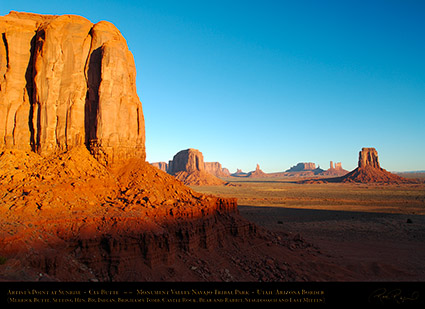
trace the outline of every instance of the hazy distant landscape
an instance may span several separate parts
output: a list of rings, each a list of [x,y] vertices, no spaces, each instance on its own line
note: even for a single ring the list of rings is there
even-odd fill
[[[406,172],[394,172],[398,175],[407,178],[420,179],[424,179],[425,177],[425,171],[410,171]]]

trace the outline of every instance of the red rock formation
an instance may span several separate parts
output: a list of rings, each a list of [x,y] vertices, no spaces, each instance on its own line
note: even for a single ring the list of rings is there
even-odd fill
[[[417,181],[413,180],[407,179],[391,173],[380,167],[378,156],[378,154],[375,148],[363,148],[359,153],[358,167],[354,170],[341,177],[327,178],[312,180],[303,181],[302,183],[329,182],[340,182],[347,183],[351,182],[366,183],[393,184],[406,183],[414,183]]]
[[[136,72],[133,57],[128,48],[125,40],[113,25],[104,21],[94,24],[82,17],[71,15],[58,16],[11,12],[0,19],[0,30],[3,39],[0,44],[0,122],[6,124],[0,127],[0,148],[9,148],[35,151],[43,155],[47,155],[69,149],[73,147],[86,144],[92,153],[105,163],[133,157],[145,158],[145,134],[142,107],[136,92]]]
[[[208,173],[214,176],[219,177],[226,177],[230,176],[230,172],[227,168],[223,168],[219,162],[204,162],[204,170]],[[165,162],[158,162],[150,163],[154,166],[165,172],[170,172],[168,173],[172,174],[171,169],[168,169],[170,165],[172,168],[173,160],[169,160],[169,164]],[[186,166],[184,166],[183,169],[186,169]]]
[[[315,163],[311,163],[312,162],[308,163],[299,163],[295,166],[292,167],[285,172],[293,172],[306,171],[315,170],[316,168]]]
[[[184,171],[190,173],[196,171],[205,171],[205,167],[204,163],[203,154],[199,150],[190,148],[190,149],[179,151],[173,158],[172,163],[169,167],[169,174],[175,174],[179,172]]]
[[[248,173],[247,177],[252,178],[262,178],[267,177],[267,174],[263,172],[260,168],[259,164],[258,165],[257,163],[256,170],[249,173]]]
[[[175,155],[169,165],[168,173],[174,176],[185,184],[188,185],[197,185],[201,186],[208,185],[222,185],[226,184],[226,182],[212,175],[205,170],[205,165],[203,155],[199,150],[193,149],[187,149],[179,152]]]
[[[380,167],[378,156],[378,154],[375,148],[363,148],[359,153],[358,167],[354,170],[343,177],[341,179],[342,182],[350,182],[373,183],[383,183],[387,184],[396,183],[406,183],[410,181],[397,175],[391,173]]]
[[[241,169],[237,169],[237,171],[235,173],[231,174],[231,176],[236,177],[247,177],[248,173],[243,172]]]
[[[154,166],[159,169],[165,172],[169,171],[168,170],[168,164],[165,162],[155,162],[150,164],[153,166]]]
[[[334,163],[336,164],[334,166],[333,161],[330,161],[330,168],[327,170],[319,174],[322,176],[342,176],[350,172],[342,168],[342,166],[341,162]]]
[[[368,168],[381,169],[378,158],[378,154],[375,148],[362,148],[362,149],[359,153],[358,168]]]
[[[16,150],[5,150],[0,157],[0,193],[2,197],[2,206],[0,210],[0,255],[7,258],[11,264],[19,262],[21,266],[60,280],[138,280],[142,279],[140,271],[164,264],[173,264],[176,252],[192,252],[202,248],[213,250],[217,246],[223,245],[228,234],[227,227],[232,227],[236,236],[243,237],[255,232],[255,226],[238,218],[236,199],[223,199],[196,193],[169,175],[162,173],[141,159],[130,159],[111,168],[106,168],[91,156],[85,147],[75,147],[69,151],[59,155],[52,155],[45,158],[35,153]],[[33,280],[38,277],[33,277],[26,280]]]
[[[205,170],[209,173],[217,177],[226,177],[230,176],[230,173],[228,169],[227,168],[223,168],[221,164],[218,162],[205,162]]]
[[[342,170],[342,163],[341,162],[337,162],[336,164],[335,162],[335,169],[338,170]]]

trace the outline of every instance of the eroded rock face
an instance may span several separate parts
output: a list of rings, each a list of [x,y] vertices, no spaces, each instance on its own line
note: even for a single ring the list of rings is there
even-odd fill
[[[203,154],[199,150],[190,148],[190,149],[183,150],[179,152],[173,157],[172,164],[170,164],[168,172],[171,174],[175,174],[182,171],[190,173],[197,171],[204,171],[205,169]]]
[[[335,169],[340,170],[342,169],[342,163],[340,162],[336,162],[335,165]]]
[[[151,165],[165,172],[169,171],[168,170],[168,164],[165,162],[153,162],[155,163],[151,163]]]
[[[310,170],[315,170],[316,168],[316,167],[315,163],[307,162],[309,163],[299,163],[295,166],[292,167],[285,172],[309,171]]]
[[[112,166],[104,166],[92,157],[84,145],[60,154],[53,154],[45,158],[33,152],[13,149],[0,152],[0,193],[2,203],[0,209],[0,256],[7,257],[8,265],[0,268],[0,280],[38,280],[40,272],[54,280],[86,281],[95,278],[100,281],[121,280],[164,280],[155,267],[159,265],[179,263],[176,253],[183,254],[190,251],[191,255],[202,249],[216,251],[218,247],[222,250],[228,236],[250,238],[250,233],[255,233],[255,226],[239,218],[236,199],[207,196],[194,192],[170,175],[161,172],[143,160],[134,158]],[[182,273],[187,272],[188,265],[183,266]]]
[[[202,186],[207,185],[222,185],[226,183],[222,180],[207,172],[205,166],[203,155],[199,150],[190,148],[179,152],[174,156],[172,161],[169,161],[168,168],[168,173],[172,175],[176,178],[182,182],[187,185],[198,185]]]
[[[248,172],[248,177],[253,178],[260,178],[267,177],[267,174],[263,172],[260,168],[259,164],[256,165],[256,170],[249,173]]]
[[[0,18],[0,30],[2,37],[0,44],[0,122],[6,124],[0,128],[0,148],[8,148],[34,151],[44,156],[85,144],[94,156],[105,163],[114,162],[131,157],[145,158],[145,134],[142,107],[136,91],[136,71],[133,57],[127,46],[126,42],[116,27],[110,23],[104,21],[94,24],[82,17],[70,15],[56,16],[12,12]]]
[[[358,167],[357,168],[341,177],[330,178],[326,179],[309,180],[302,183],[329,182],[339,182],[348,183],[352,182],[361,183],[394,184],[407,183],[415,183],[418,181],[404,178],[389,172],[380,167],[377,150],[374,148],[363,148],[359,153]],[[337,166],[340,167],[339,165],[335,165],[335,169],[330,169],[322,175],[338,175],[333,172],[337,171]],[[345,171],[342,168],[341,171]]]
[[[209,173],[217,177],[226,177],[230,176],[230,173],[228,169],[222,167],[221,163],[217,162],[205,162],[205,170]]]
[[[378,154],[375,148],[361,148],[363,149],[359,152],[359,156],[358,167],[361,168],[370,167],[380,169],[379,159],[378,158]]]

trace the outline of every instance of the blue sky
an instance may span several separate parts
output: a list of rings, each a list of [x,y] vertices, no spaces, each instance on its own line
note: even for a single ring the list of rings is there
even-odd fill
[[[239,168],[245,171],[253,170],[258,162],[265,172],[284,171],[299,162],[313,162],[327,169],[330,160],[341,163],[345,169],[352,170],[357,166],[358,154],[362,147],[376,147],[382,167],[391,171],[425,170],[425,1],[266,1],[184,1],[114,1],[47,1],[1,0],[0,15],[5,15],[11,10],[48,14],[78,14],[94,22],[107,20],[115,24],[126,39],[136,61],[138,93],[143,105],[146,124],[147,161],[169,161],[180,149],[195,148],[203,152],[205,161],[219,161],[232,172]]]

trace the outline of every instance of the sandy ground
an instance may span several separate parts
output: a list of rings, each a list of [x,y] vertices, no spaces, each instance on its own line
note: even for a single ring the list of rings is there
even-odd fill
[[[322,253],[329,257],[329,262],[334,262],[349,269],[362,274],[366,280],[375,281],[425,281],[425,217],[418,215],[375,213],[342,211],[300,209],[291,209],[279,207],[253,207],[240,205],[239,209],[241,214],[249,220],[276,232],[299,234],[306,240],[319,248]]]
[[[308,242],[313,244],[327,260],[359,275],[351,280],[371,281],[425,281],[425,186],[381,186],[342,184],[334,185],[313,184],[299,185],[284,181],[257,181],[242,182],[238,181],[235,186],[221,187],[197,187],[196,190],[223,196],[238,196],[240,214],[248,220],[277,233],[299,235]]]

